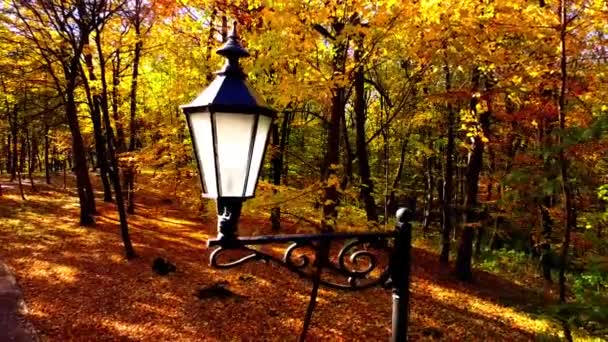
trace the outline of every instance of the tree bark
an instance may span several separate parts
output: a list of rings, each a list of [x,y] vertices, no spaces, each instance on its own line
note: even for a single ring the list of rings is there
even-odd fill
[[[339,155],[341,121],[344,116],[345,106],[345,99],[346,89],[341,85],[336,85],[332,90],[331,104],[325,155],[322,173],[323,190],[322,203],[322,213],[321,232],[331,232],[335,230],[336,222],[338,214],[337,209],[339,202],[338,189],[340,185],[337,169],[340,162],[340,153]],[[338,43],[334,42],[333,48],[335,53],[332,63],[332,70],[334,76],[344,75],[345,63],[347,56],[347,46],[343,43]],[[342,23],[334,22],[333,26],[337,36],[344,27]]]
[[[423,218],[423,232],[424,236],[428,235],[429,229],[430,229],[431,215],[433,196],[434,181],[433,176],[433,171],[434,157],[426,157],[425,160],[425,204]]]
[[[273,154],[271,159],[272,171],[272,181],[275,186],[280,186],[283,175],[284,166],[283,165],[285,151],[287,146],[288,130],[291,115],[292,114],[286,111],[283,115],[280,131],[278,125],[273,124],[272,131]],[[271,209],[271,224],[273,232],[277,232],[281,229],[280,216],[280,207],[276,206]],[[272,191],[276,193],[276,189]]]
[[[17,168],[17,176],[20,193],[22,200],[26,200],[26,198],[24,192],[22,181],[22,172],[24,167],[25,159],[25,137],[22,137],[21,140],[20,156],[19,160],[19,164]]]
[[[137,256],[131,242],[129,233],[128,224],[123,195],[121,187],[120,179],[115,151],[113,147],[113,132],[107,111],[104,111],[104,118],[106,129],[106,134],[108,146],[108,150],[110,157],[110,174],[114,188],[117,209],[119,216],[121,236],[125,250],[125,255],[127,260],[133,259]]]
[[[9,131],[9,134],[7,135],[6,150],[7,159],[6,166],[6,171],[9,175],[12,171],[12,151],[11,147],[12,135]]]
[[[35,162],[35,154],[34,150],[35,146],[33,137],[30,133],[28,128],[26,128],[25,131],[26,140],[27,148],[27,161],[28,173],[36,167]]]
[[[102,182],[104,195],[104,202],[112,202],[112,193],[108,175],[109,172],[108,167],[105,138],[102,130],[101,117],[101,102],[99,90],[93,88],[91,89],[87,80],[85,78],[85,88],[89,101],[90,113],[92,122],[95,141],[95,148],[97,156],[97,165],[99,168],[99,174]],[[94,70],[92,52],[90,46],[90,39],[87,35],[83,40],[86,48],[83,50],[85,64],[88,72],[89,80],[94,83],[97,79]],[[100,68],[105,68],[102,64]]]
[[[44,133],[44,154],[45,174],[46,184],[51,184],[50,170],[49,157],[49,128],[47,124],[45,122]]]
[[[344,164],[344,173],[341,180],[340,184],[341,188],[345,189],[353,179],[353,162],[355,159],[355,155],[352,150],[350,142],[346,120],[346,111],[345,113],[345,117],[342,118],[341,123],[342,133],[344,144],[345,149]]]
[[[67,187],[67,160],[66,158],[63,162],[63,189],[66,189]],[[82,209],[81,210],[82,212]]]
[[[121,66],[120,51],[117,49],[115,58],[112,65],[112,115],[116,128],[116,144],[115,148],[117,153],[124,152],[126,149],[125,136],[121,119],[119,113],[119,105],[120,97],[118,89],[120,84],[120,68]]]
[[[12,164],[11,175],[10,181],[13,182],[15,179],[18,166],[18,154],[17,150],[18,140],[18,132],[17,111],[17,107],[15,107],[12,114],[13,119],[9,122],[13,124],[11,124],[11,133],[13,140]],[[10,118],[11,113],[8,117]]]
[[[551,271],[551,247],[550,243],[552,231],[553,222],[546,207],[541,204],[539,208],[541,214],[542,236],[542,240],[540,244],[540,260],[539,260],[542,271],[543,278],[550,283],[552,282]]]
[[[35,163],[34,159],[35,153],[34,148],[35,150],[35,145],[33,137],[29,134],[29,131],[26,127],[25,132],[25,138],[27,142],[28,167],[28,177],[30,181],[31,191],[35,192],[36,190],[37,192],[33,178],[33,171],[35,167]]]
[[[454,111],[451,103],[448,99],[447,110],[447,144],[445,154],[445,170],[442,197],[442,227],[441,244],[442,246],[439,260],[442,265],[446,265],[449,263],[450,241],[450,234],[452,230],[452,208],[453,186],[453,158],[455,146],[454,127]],[[446,61],[444,68],[446,84],[446,93],[451,92],[451,74],[449,66]]]
[[[481,226],[477,221],[479,221],[479,208],[477,199],[479,176],[481,172],[483,161],[484,143],[483,138],[479,133],[470,138],[471,148],[469,153],[465,175],[465,201],[463,217],[463,229],[462,236],[459,243],[458,252],[456,263],[456,273],[459,279],[465,281],[471,281],[473,277],[472,272],[472,252],[474,232],[473,224]],[[479,93],[471,99],[470,106],[470,110],[478,114],[478,120],[483,133],[487,135],[489,124],[490,111],[489,110],[478,113],[477,108]],[[473,80],[474,90],[479,89],[481,75],[479,70],[476,66],[473,71]]]
[[[96,32],[95,40],[100,61],[100,73],[102,86],[102,90],[100,100],[100,108],[103,115],[110,166],[110,175],[114,189],[117,209],[119,216],[121,236],[125,250],[125,255],[127,260],[135,258],[136,254],[130,239],[127,217],[123,195],[121,187],[119,171],[114,142],[115,140],[113,130],[111,125],[108,104],[108,94],[105,70],[105,58],[102,49],[100,31]]]
[[[358,42],[354,55],[355,63],[359,64],[354,76],[354,88],[355,92],[354,107],[355,119],[356,141],[356,149],[360,179],[360,197],[363,202],[368,222],[378,223],[378,215],[376,209],[376,204],[373,196],[374,186],[371,176],[371,172],[369,162],[369,156],[367,148],[367,140],[365,132],[366,120],[366,110],[364,80],[364,67],[361,60],[362,50],[361,42]],[[358,40],[362,40],[361,36]]]
[[[137,125],[136,117],[137,111],[137,98],[138,80],[139,66],[141,55],[141,51],[143,46],[141,34],[141,20],[142,0],[135,0],[135,13],[133,21],[133,26],[135,30],[136,41],[134,49],[134,56],[132,70],[132,76],[130,98],[130,129],[129,152],[135,151],[136,147]],[[126,189],[127,191],[127,212],[130,214],[134,214],[134,187],[135,171],[134,166],[130,162],[124,173]]]
[[[568,163],[564,150],[562,135],[560,134],[558,138],[559,151],[558,158],[562,182],[562,190],[564,198],[565,227],[560,259],[559,278],[559,293],[560,303],[564,303],[567,301],[566,294],[566,281],[565,272],[568,261],[568,254],[570,246],[571,234],[573,223],[572,216],[572,193],[569,182]],[[561,47],[560,64],[560,93],[558,101],[559,113],[559,123],[560,131],[564,133],[566,126],[566,105],[567,83],[568,79],[567,68],[566,40],[567,36],[566,7],[565,0],[561,0],[559,9],[560,11],[560,43]],[[567,339],[570,332],[566,324],[565,326]],[[570,341],[573,338],[569,336]]]
[[[272,156],[271,160],[272,170],[272,177],[273,185],[278,186],[280,185],[282,169],[282,158],[279,154],[280,137],[278,125],[274,122],[272,128]],[[271,213],[270,218],[272,230],[274,232],[279,232],[281,227],[280,216],[280,206],[276,206],[271,209]],[[273,193],[276,194],[277,190],[273,188]]]
[[[72,146],[74,158],[74,171],[76,175],[77,188],[80,204],[80,224],[83,226],[90,226],[94,225],[95,203],[87,167],[84,145],[78,120],[76,103],[74,95],[76,73],[72,72],[74,76],[66,90],[66,95],[65,103],[66,115],[72,138]]]
[[[340,121],[343,117],[344,105],[343,101],[345,89],[341,87],[333,89],[331,112],[327,141],[323,173],[324,191],[322,199],[323,216],[321,228],[322,232],[331,232],[335,230],[337,215],[337,209],[339,202],[338,191],[339,183],[337,169],[340,161],[339,157],[340,135]]]

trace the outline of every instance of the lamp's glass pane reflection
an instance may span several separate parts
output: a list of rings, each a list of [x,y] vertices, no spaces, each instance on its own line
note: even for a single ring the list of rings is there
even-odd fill
[[[214,113],[217,141],[218,164],[220,177],[221,187],[220,196],[225,197],[242,197],[244,191],[246,179],[249,173],[248,168],[249,155],[255,119],[255,115],[245,114],[221,113]]]
[[[215,167],[213,148],[213,140],[210,116],[210,112],[203,112],[199,113],[194,113],[190,115],[191,132],[197,151],[197,156],[199,159],[199,164],[203,175],[204,188],[206,192],[202,196],[212,198],[217,198],[218,194]]]
[[[259,172],[261,166],[263,162],[262,158],[263,158],[264,151],[268,134],[272,121],[271,117],[259,116],[258,123],[255,140],[255,143],[252,154],[251,167],[249,171],[249,175],[246,192],[245,196],[253,196],[255,189],[256,182]]]

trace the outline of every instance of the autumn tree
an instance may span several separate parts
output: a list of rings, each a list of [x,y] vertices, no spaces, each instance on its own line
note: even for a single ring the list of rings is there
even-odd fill
[[[81,225],[94,225],[95,203],[94,195],[88,173],[85,148],[78,117],[78,109],[76,97],[76,90],[80,73],[80,59],[89,35],[95,28],[106,20],[111,9],[106,1],[83,1],[71,3],[58,3],[51,1],[17,2],[13,1],[13,14],[20,20],[14,27],[40,56],[44,61],[46,70],[53,80],[55,90],[59,93],[63,100],[66,116],[72,137],[72,145],[77,186],[81,209],[80,220]],[[51,26],[52,31],[48,30]]]

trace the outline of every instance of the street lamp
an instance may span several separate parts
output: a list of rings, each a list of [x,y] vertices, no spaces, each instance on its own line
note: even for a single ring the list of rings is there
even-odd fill
[[[318,290],[321,285],[340,290],[360,290],[380,286],[393,289],[393,321],[391,342],[407,340],[410,266],[411,232],[410,220],[412,212],[404,207],[397,211],[397,225],[395,231],[379,233],[341,233],[301,234],[239,237],[237,226],[244,200],[254,197],[260,171],[263,161],[270,129],[275,113],[251,88],[239,64],[239,59],[250,55],[240,44],[235,21],[227,42],[216,52],[228,60],[215,79],[200,95],[189,104],[181,107],[187,119],[198,166],[204,197],[217,199],[218,227],[217,237],[208,241],[208,247],[215,247],[210,257],[210,266],[217,268],[232,268],[249,261],[260,260],[272,261],[287,268],[300,276],[313,280],[313,287],[300,339],[304,342],[314,309]],[[281,258],[250,246],[290,243]],[[230,257],[228,251],[243,250],[247,255],[236,259],[225,259],[222,255]]]
[[[223,69],[218,72],[214,81],[195,99],[189,104],[181,107],[186,117],[191,134],[202,184],[204,197],[217,199],[218,213],[222,218],[218,233],[218,239],[228,243],[236,238],[237,225],[243,201],[254,196],[260,170],[262,165],[270,129],[275,113],[249,85],[239,64],[239,59],[250,55],[239,43],[235,24],[226,44],[216,52],[227,59]]]

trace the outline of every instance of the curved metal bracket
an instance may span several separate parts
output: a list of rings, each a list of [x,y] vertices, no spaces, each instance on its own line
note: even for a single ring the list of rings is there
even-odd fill
[[[387,240],[394,238],[394,233],[380,233],[376,234],[339,234],[293,235],[288,240],[286,236],[276,238],[266,236],[254,238],[238,238],[225,245],[218,243],[219,247],[210,254],[210,265],[215,268],[224,269],[236,267],[251,261],[271,261],[286,268],[304,278],[314,280],[316,267],[321,268],[321,277],[319,281],[322,286],[342,290],[360,290],[378,286],[385,286],[389,278],[389,259],[392,251]],[[277,243],[285,243],[287,240],[291,242],[281,257],[256,249],[251,248],[250,245]],[[231,252],[236,250],[244,251],[247,255],[236,258],[230,258]],[[330,247],[328,253],[318,253],[320,248],[325,244]],[[325,255],[322,260],[317,259],[319,255]]]

